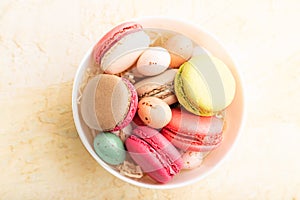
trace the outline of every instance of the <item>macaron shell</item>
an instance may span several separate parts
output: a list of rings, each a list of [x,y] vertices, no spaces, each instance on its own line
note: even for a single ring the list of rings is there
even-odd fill
[[[171,109],[172,113],[172,117],[170,122],[169,122],[167,126],[171,129],[177,132],[177,131],[192,135],[198,135],[196,134],[207,135],[212,135],[220,133],[223,131],[225,124],[224,120],[220,118],[218,118],[214,116],[201,116],[195,115],[183,109],[179,108],[175,108]]]
[[[87,125],[91,128],[98,130],[107,131],[112,130],[120,123],[125,119],[129,110],[131,101],[131,93],[128,89],[127,85],[123,82],[121,78],[113,75],[104,74],[100,74],[91,79],[86,86],[83,92],[81,101],[80,105],[83,119]]]
[[[136,127],[133,131],[133,134],[137,135],[139,137],[144,140],[150,145],[159,153],[163,156],[171,168],[170,167],[169,173],[174,175],[178,173],[182,167],[183,166],[183,162],[180,154],[178,150],[164,137],[155,129],[145,126],[138,126],[140,127]]]
[[[175,146],[185,151],[209,151],[217,147],[221,143],[222,139],[222,133],[224,124],[223,120],[215,117],[203,117],[192,114],[186,111],[175,108],[172,111],[172,118],[169,124],[163,128],[160,132]]]
[[[116,74],[121,72],[124,71],[130,67],[136,62],[138,58],[149,45],[150,44],[150,40],[149,36],[143,31],[142,30],[135,32],[134,32],[124,36],[111,47],[103,56],[101,60],[101,68],[107,73],[112,74]]]
[[[142,169],[142,170],[155,180],[160,183],[165,183],[169,181],[172,177],[165,168],[166,167],[164,162],[159,153],[156,152],[148,143],[141,139],[133,135],[131,135],[125,142],[126,147],[129,153],[132,158]]]
[[[226,108],[232,101],[234,97],[235,93],[236,86],[234,78],[229,69],[222,61],[217,58],[208,56],[203,54],[192,58],[181,66],[175,78],[174,87],[175,85],[175,92],[179,102],[188,110],[193,113],[197,115],[201,115],[206,116],[211,115]]]
[[[97,86],[99,79],[99,78],[95,77],[88,82],[83,91],[82,97],[80,103],[80,110],[83,120],[90,128],[98,130],[101,129],[99,126],[96,113],[95,110],[95,99],[94,99]]]
[[[138,31],[142,29],[142,27],[141,25],[134,22],[126,22],[116,26],[111,30],[104,35],[95,46],[93,51],[93,55],[94,59],[97,64],[100,64],[101,59],[104,54],[108,49],[123,37],[128,34],[133,32]]]
[[[158,182],[163,183],[167,182],[182,169],[183,163],[180,154],[176,148],[165,138],[156,130],[145,126],[141,126],[134,129],[133,132],[134,135],[129,136],[129,137],[125,142],[125,144],[129,153],[135,162],[140,165],[144,172],[145,172],[151,177]]]
[[[177,132],[172,130],[165,127],[160,131],[162,135],[168,139],[174,146],[185,151],[194,151],[205,152],[210,151],[216,148],[220,145],[223,138],[221,132],[220,134],[212,135],[198,135],[198,137],[195,137],[191,138],[184,134],[181,134],[181,132]]]
[[[138,106],[138,114],[142,121],[147,125],[153,128],[161,128],[163,127],[170,122],[172,115],[171,109],[167,103],[160,99],[155,97],[145,97],[140,100]]]
[[[160,47],[150,47],[143,52],[139,58],[137,62],[137,70],[142,74],[146,76],[152,76],[157,75],[165,71],[168,67],[170,63],[171,59],[169,52],[165,49]]]

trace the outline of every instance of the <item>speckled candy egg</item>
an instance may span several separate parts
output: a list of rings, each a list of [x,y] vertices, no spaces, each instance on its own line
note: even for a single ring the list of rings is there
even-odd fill
[[[108,164],[115,165],[121,164],[125,160],[126,154],[123,142],[121,140],[119,137],[112,133],[106,132],[97,135],[94,140],[94,148],[98,156],[104,161],[108,163]]]
[[[159,74],[163,72],[168,68],[171,61],[171,57],[168,51],[165,49],[161,47],[149,47],[151,48],[146,49],[143,53],[138,59],[136,67],[139,73],[144,75],[147,76],[154,76]]]
[[[138,114],[141,120],[147,125],[153,128],[161,128],[163,127],[170,122],[172,115],[171,109],[170,109],[169,105],[162,100],[158,98],[154,97],[145,97],[139,101],[138,108]]]
[[[165,48],[169,51],[171,56],[171,60],[170,67],[172,68],[176,68],[180,67],[180,65],[187,61],[191,56],[193,52],[193,42],[188,38],[182,35],[176,35],[171,37],[165,42],[166,43],[162,46]]]
[[[200,166],[203,160],[203,154],[202,152],[198,152],[188,151],[182,154],[183,164],[183,169],[192,169]]]

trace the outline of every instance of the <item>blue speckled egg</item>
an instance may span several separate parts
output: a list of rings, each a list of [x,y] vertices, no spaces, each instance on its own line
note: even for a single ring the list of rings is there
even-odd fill
[[[102,133],[100,133],[95,137],[94,142],[94,148],[97,154],[101,159],[109,164],[113,165],[117,165],[120,164],[125,160],[126,154],[123,142],[121,140],[119,137],[112,133],[106,132]]]

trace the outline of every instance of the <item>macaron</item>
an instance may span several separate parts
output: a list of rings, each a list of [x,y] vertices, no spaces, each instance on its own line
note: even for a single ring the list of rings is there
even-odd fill
[[[127,22],[119,25],[114,28],[104,35],[95,46],[93,52],[93,56],[95,61],[105,73],[116,74],[124,71],[134,64],[143,51],[148,47],[150,43],[150,39],[148,35],[144,32],[142,26],[134,22]]]
[[[147,125],[153,128],[154,128],[158,129],[163,127],[170,122],[172,115],[171,109],[167,103],[160,99],[155,97],[144,97],[139,101],[138,106],[138,114],[141,120]]]
[[[144,75],[147,76],[154,76],[159,74],[165,71],[169,66],[171,59],[169,52],[165,49],[161,47],[150,47],[144,51],[138,59],[136,67],[139,73]]]
[[[82,98],[80,104],[81,111],[82,117],[84,121],[90,128],[102,131],[114,131],[119,130],[127,126],[132,120],[136,112],[138,101],[137,93],[134,87],[127,79],[118,77],[118,76],[106,74],[99,74],[90,80],[87,84],[83,91]]]
[[[143,172],[148,174],[153,179],[160,183],[166,183],[172,179],[175,175],[179,173],[183,166],[183,162],[180,154],[176,148],[165,138],[156,130],[146,126],[141,126],[134,129],[132,134],[125,142],[126,147],[132,159],[142,168]]]
[[[206,116],[214,115],[216,113],[223,110],[230,105],[233,100],[235,95],[236,85],[235,80],[229,68],[219,59],[213,56],[209,56],[205,54],[202,54],[191,58],[189,61],[182,64],[176,75],[174,83],[175,91],[177,98],[179,102],[184,108],[193,113],[197,115]]]
[[[163,44],[163,47],[167,49],[169,52],[171,56],[171,60],[170,67],[173,68],[179,68],[181,64],[182,64],[188,60],[191,56],[193,52],[193,43],[189,38],[184,36],[185,35],[175,35],[171,37]]]
[[[223,128],[224,124],[223,120],[214,116],[201,116],[195,115],[183,109],[177,108],[172,108],[172,118],[170,122],[160,131],[162,135],[166,138],[175,146],[180,149],[184,151],[189,151],[204,152],[213,150],[221,144]]]
[[[174,88],[174,79],[177,72],[177,69],[170,69],[156,76],[150,77],[142,80],[134,84],[135,87],[137,91],[139,99],[141,99],[145,97],[149,97],[151,96],[159,98],[166,102],[169,106],[170,105],[177,102],[177,99],[175,95]]]
[[[109,164],[113,165],[117,165],[123,163],[126,157],[126,153],[125,148],[123,143],[119,137],[112,133],[106,132],[102,133],[99,133],[94,139],[94,148],[97,155],[104,161]]]

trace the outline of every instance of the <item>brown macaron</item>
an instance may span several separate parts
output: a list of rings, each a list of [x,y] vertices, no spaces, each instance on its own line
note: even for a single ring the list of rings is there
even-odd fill
[[[132,84],[128,80],[112,75],[104,74],[100,74],[90,80],[86,86],[83,92],[81,102],[81,111],[83,119],[87,125],[91,128],[98,130],[105,131],[112,131],[121,129],[128,125],[131,121],[136,111],[137,107],[137,95],[135,90]]]

